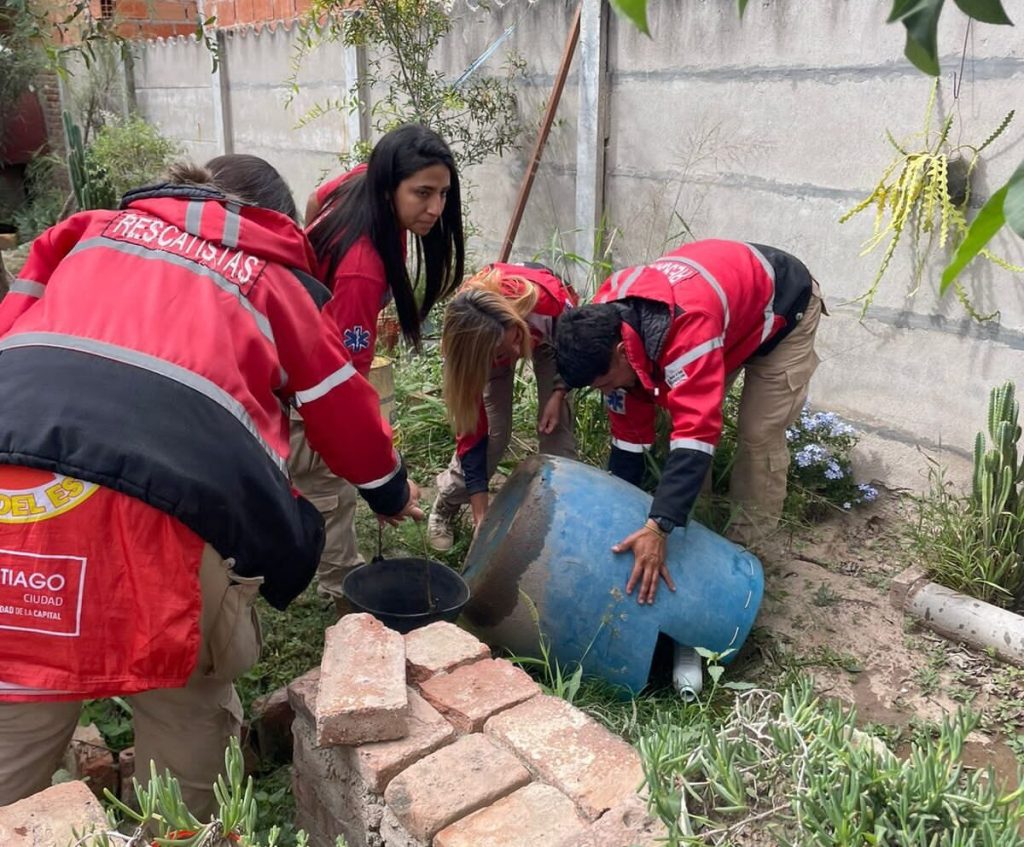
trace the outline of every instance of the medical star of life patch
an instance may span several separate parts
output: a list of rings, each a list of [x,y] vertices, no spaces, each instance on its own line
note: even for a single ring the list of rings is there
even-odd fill
[[[620,389],[611,392],[606,395],[606,402],[608,409],[612,412],[619,414],[625,414],[626,410],[625,398],[626,394],[625,390]]]
[[[345,347],[354,353],[356,353],[368,348],[370,344],[370,332],[360,325],[346,329],[343,334],[343,342]]]

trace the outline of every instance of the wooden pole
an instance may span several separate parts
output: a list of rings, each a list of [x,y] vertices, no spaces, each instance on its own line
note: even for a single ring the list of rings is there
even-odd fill
[[[507,262],[532,188],[543,150],[550,132],[580,34],[581,3],[577,8],[563,52],[561,62],[536,141],[531,154],[528,168],[521,184],[512,215],[501,249],[499,257],[499,262]]]

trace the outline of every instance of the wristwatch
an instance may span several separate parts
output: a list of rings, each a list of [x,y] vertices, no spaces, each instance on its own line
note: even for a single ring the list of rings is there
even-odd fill
[[[660,531],[666,535],[670,534],[676,525],[670,518],[650,516],[651,518],[658,527]]]

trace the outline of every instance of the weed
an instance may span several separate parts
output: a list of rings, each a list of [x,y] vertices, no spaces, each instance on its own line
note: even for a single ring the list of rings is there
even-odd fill
[[[801,679],[779,693],[757,689],[736,695],[731,713],[719,728],[710,722],[680,726],[668,720],[659,721],[639,744],[650,806],[668,827],[668,845],[719,845],[746,843],[743,836],[755,829],[761,839],[782,845],[887,844],[897,847],[926,844],[942,847],[971,844],[1000,847],[1017,844],[1024,817],[1024,787],[1003,795],[990,772],[969,771],[960,760],[965,741],[977,720],[963,712],[937,726],[935,737],[924,743],[912,741],[910,754],[901,760],[870,735],[853,729],[856,713],[818,699],[809,680]]]
[[[235,682],[244,707],[248,709],[254,699],[282,687],[312,668],[319,666],[322,657],[323,631],[336,620],[333,605],[326,599],[317,594],[314,585],[310,587],[291,604],[285,613],[274,609],[260,598],[257,602],[258,610],[262,623],[263,645],[259,662]]]
[[[110,807],[111,826],[109,831],[81,835],[76,832],[73,847],[105,847],[142,844],[155,837],[155,843],[188,847],[237,842],[252,847],[274,847],[283,833],[279,826],[271,826],[265,835],[258,833],[260,792],[255,790],[252,777],[244,778],[243,758],[238,742],[233,738],[224,756],[225,768],[224,776],[219,776],[214,786],[218,808],[213,818],[205,822],[199,821],[183,802],[178,780],[169,774],[159,775],[151,762],[150,780],[145,788],[133,778],[136,809],[125,805],[108,790],[104,792]],[[308,837],[300,830],[295,835],[295,843],[300,847],[308,846]],[[134,830],[131,835],[122,834],[122,830]],[[338,847],[344,847],[344,839],[338,839]]]
[[[822,582],[815,593],[812,601],[815,606],[822,607],[830,606],[839,603],[843,598],[836,593],[828,583]]]
[[[920,689],[922,694],[926,696],[933,694],[939,689],[941,681],[939,671],[934,667],[927,665],[917,668],[914,672],[914,680]]]

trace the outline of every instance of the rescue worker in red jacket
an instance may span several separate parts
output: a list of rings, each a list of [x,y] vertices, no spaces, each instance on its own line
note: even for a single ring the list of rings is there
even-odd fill
[[[368,376],[373,361],[379,313],[393,300],[404,337],[414,347],[420,342],[421,323],[438,299],[451,292],[463,277],[464,248],[459,180],[452,154],[443,139],[424,125],[406,124],[390,131],[378,141],[367,163],[332,181],[314,220],[308,222],[308,235],[316,253],[320,277],[333,292],[324,313],[336,323],[357,371]],[[327,540],[318,573],[318,591],[333,598],[340,615],[349,610],[341,589],[345,575],[363,561],[355,539],[355,491],[334,475],[304,442],[301,422],[292,422],[293,470],[298,488],[320,508],[327,525]],[[406,264],[407,242],[411,237],[416,255],[415,271],[411,276]],[[422,280],[418,299],[413,280]]]
[[[446,308],[441,347],[444,360],[443,398],[456,434],[456,451],[448,467],[436,478],[437,494],[428,522],[428,539],[434,548],[443,551],[452,548],[456,518],[464,504],[470,503],[474,527],[478,527],[488,508],[488,484],[511,439],[515,363],[521,358],[531,358],[537,386],[539,450],[547,454],[575,457],[571,412],[566,399],[567,389],[557,374],[552,336],[556,319],[579,302],[573,289],[547,268],[538,264],[521,265],[494,263],[467,281]]]
[[[329,292],[313,278],[314,255],[294,216],[294,203],[278,172],[256,157],[230,156],[212,160],[207,169],[176,167],[170,182],[129,192],[118,211],[83,211],[40,235],[0,312],[0,551],[0,807],[48,786],[77,722],[81,699],[125,695],[132,705],[139,776],[150,774],[149,760],[178,777],[187,806],[202,820],[216,808],[211,786],[223,766],[224,748],[240,728],[241,706],[232,682],[258,658],[260,642],[253,604],[258,591],[282,610],[312,579],[323,540],[322,519],[289,482],[286,403],[300,409],[310,440],[332,469],[356,485],[373,510],[388,519],[423,517],[370,385],[357,374],[331,323],[320,316]]]
[[[785,498],[789,453],[784,432],[801,411],[817,361],[813,341],[823,306],[817,285],[802,262],[774,247],[720,240],[691,242],[649,264],[627,268],[612,275],[598,291],[592,304],[572,311],[559,321],[556,337],[558,369],[569,387],[593,386],[606,394],[612,435],[609,469],[623,479],[639,485],[644,471],[644,454],[654,443],[656,405],[667,409],[671,418],[670,451],[645,524],[612,549],[616,552],[633,551],[634,565],[627,581],[628,594],[639,585],[638,603],[653,603],[660,576],[674,590],[673,578],[665,565],[665,538],[676,528],[685,525],[710,468],[722,428],[722,405],[727,389],[741,368],[744,372],[735,458],[729,493],[737,509],[727,534],[739,543],[752,544],[776,527]]]

